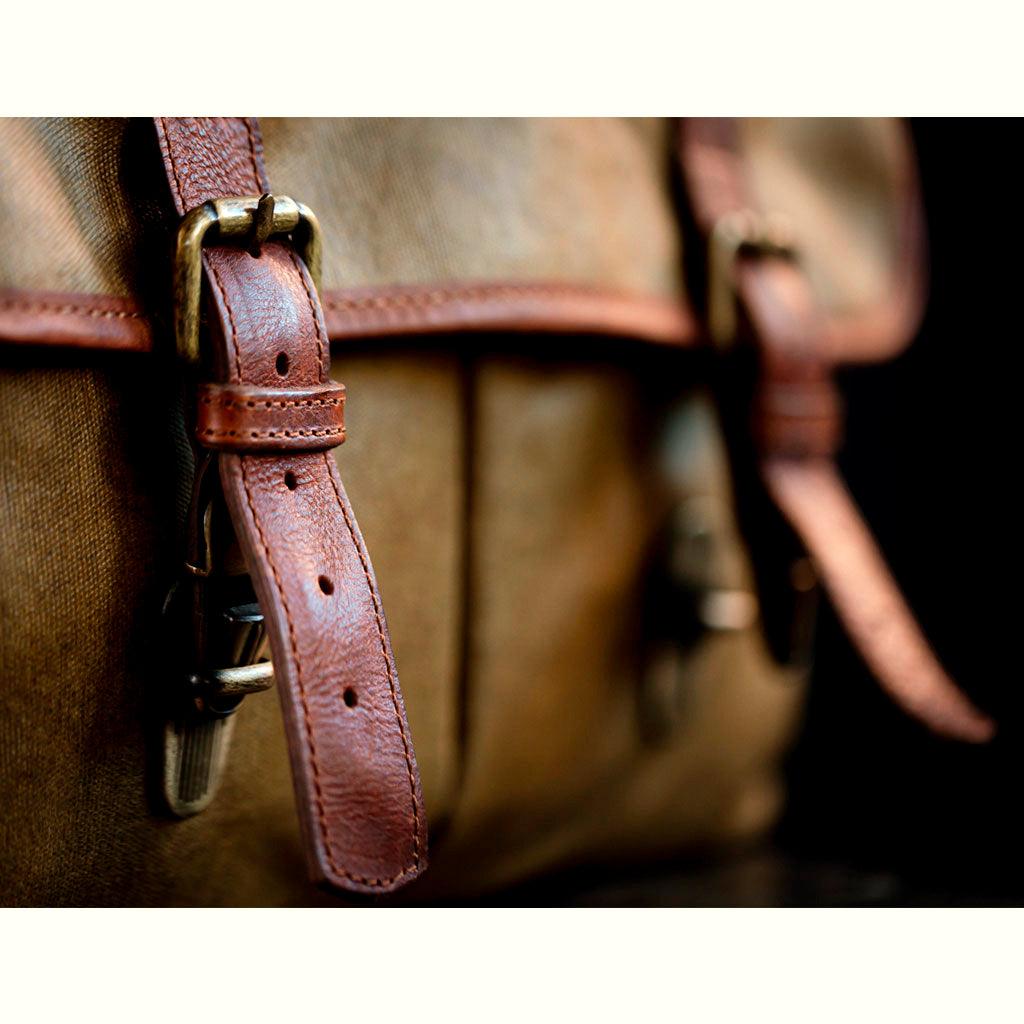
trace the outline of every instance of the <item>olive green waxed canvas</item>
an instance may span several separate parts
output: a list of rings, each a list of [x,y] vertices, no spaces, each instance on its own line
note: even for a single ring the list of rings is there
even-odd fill
[[[338,462],[370,548],[388,615],[432,822],[440,828],[430,873],[406,898],[432,899],[481,891],[568,863],[624,859],[755,836],[775,817],[781,797],[777,765],[802,701],[801,676],[772,666],[755,625],[673,653],[684,682],[684,721],[668,742],[651,746],[641,735],[637,713],[647,666],[634,656],[645,636],[636,614],[655,535],[682,500],[713,496],[723,511],[715,570],[720,586],[749,586],[749,569],[730,517],[723,451],[708,403],[692,391],[684,373],[667,389],[662,359],[643,368],[608,358],[588,362],[507,355],[496,341],[494,354],[464,361],[444,352],[345,353],[334,366],[351,390],[351,442],[338,450]],[[4,902],[35,904],[272,904],[332,901],[305,884],[283,734],[273,694],[250,698],[239,712],[225,783],[209,810],[185,822],[167,818],[154,791],[153,687],[161,686],[159,608],[173,570],[172,444],[111,443],[111,438],[165,437],[169,404],[132,402],[134,369],[30,368],[14,365],[2,377],[3,546],[0,735]],[[613,445],[602,444],[602,424],[613,401],[621,428]],[[41,440],[60,411],[71,429],[62,445]],[[428,445],[414,440],[425,415],[444,427]],[[544,459],[531,458],[544,438]]]
[[[127,122],[124,118],[0,118],[0,275],[0,287],[49,291],[132,296],[136,277],[135,261],[140,230],[126,193],[124,148]]]
[[[325,284],[326,288],[390,284],[421,284],[470,280],[553,281],[585,284],[644,295],[682,298],[681,246],[672,197],[672,125],[664,119],[470,118],[414,119],[269,119],[261,119],[267,165],[277,189],[302,199],[317,211],[325,229]]]
[[[276,191],[300,198],[317,212],[325,235],[324,286],[329,289],[364,285],[433,283],[455,280],[555,280],[682,299],[681,250],[673,213],[671,127],[667,121],[652,119],[277,119],[262,119],[267,168]],[[125,119],[0,119],[0,287],[128,297],[137,292],[141,253],[140,199],[151,199],[155,183],[137,163],[144,128]],[[159,152],[148,153],[157,172]]]

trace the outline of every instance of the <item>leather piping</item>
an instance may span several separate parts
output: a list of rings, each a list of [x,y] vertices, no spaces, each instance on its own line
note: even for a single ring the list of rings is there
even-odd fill
[[[323,303],[327,331],[332,343],[367,338],[466,332],[496,331],[603,335],[679,347],[695,346],[700,340],[700,330],[688,307],[675,300],[594,287],[552,282],[453,282],[434,285],[391,286],[325,291]],[[96,295],[0,289],[0,341],[28,345],[45,345],[104,350],[146,352],[154,350],[154,328],[141,306],[131,299]]]
[[[673,300],[555,282],[511,283],[448,283],[435,286],[402,286],[355,289],[326,293],[324,307],[331,340],[404,334],[445,333],[463,331],[499,331],[596,334],[629,337],[653,343],[682,346],[697,344],[698,327],[686,306]]]
[[[133,300],[110,296],[8,289],[0,289],[0,341],[15,343],[119,351],[147,352],[152,349],[152,329],[148,317]]]

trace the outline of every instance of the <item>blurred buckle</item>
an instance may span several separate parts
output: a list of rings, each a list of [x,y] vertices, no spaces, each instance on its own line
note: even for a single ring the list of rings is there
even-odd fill
[[[761,214],[746,208],[727,213],[717,220],[709,238],[708,263],[708,298],[707,319],[710,336],[717,349],[730,349],[735,342],[738,326],[736,303],[735,268],[740,255],[749,254],[795,259],[794,236],[791,223],[785,215],[778,213]]]

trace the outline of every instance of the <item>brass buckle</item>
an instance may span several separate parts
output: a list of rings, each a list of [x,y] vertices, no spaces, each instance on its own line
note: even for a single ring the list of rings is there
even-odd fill
[[[189,211],[182,220],[177,237],[174,276],[175,324],[176,348],[181,359],[190,364],[199,363],[200,311],[202,276],[202,246],[210,241],[242,243],[257,255],[261,245],[272,235],[292,235],[316,288],[320,290],[322,263],[322,239],[319,221],[308,207],[286,196],[277,196],[267,193],[261,196],[226,197],[209,201]]]
[[[735,342],[737,331],[737,316],[734,272],[737,260],[742,253],[749,252],[792,259],[795,255],[793,230],[789,219],[781,213],[760,214],[747,208],[723,215],[718,219],[709,237],[708,268],[708,298],[707,321],[712,342],[720,349],[730,349]]]

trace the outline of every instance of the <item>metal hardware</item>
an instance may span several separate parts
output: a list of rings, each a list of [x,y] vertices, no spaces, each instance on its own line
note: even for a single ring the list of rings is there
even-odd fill
[[[254,256],[258,257],[263,244],[273,232],[274,215],[276,204],[275,199],[271,193],[264,193],[259,199],[253,218],[253,224],[250,250]]]
[[[188,678],[193,703],[197,711],[208,716],[225,717],[235,712],[245,696],[272,688],[274,683],[273,664],[265,655],[266,639],[264,619],[257,603],[253,602],[240,606],[230,607],[214,618],[216,625],[213,636],[206,637],[216,664],[225,666],[204,668],[190,674]]]
[[[734,344],[737,332],[737,317],[734,274],[736,263],[742,253],[749,252],[791,259],[795,258],[794,235],[789,219],[780,213],[761,214],[745,209],[725,214],[716,222],[709,239],[708,266],[708,326],[712,341],[718,348],[727,349]]]
[[[209,201],[187,213],[181,223],[178,233],[174,271],[175,332],[178,355],[188,364],[199,363],[200,307],[202,275],[202,247],[209,242],[223,243],[236,242],[257,253],[264,242],[273,235],[293,235],[316,289],[320,290],[322,262],[322,241],[319,223],[310,208],[286,196],[274,196],[268,193],[261,196],[228,197]]]
[[[269,661],[259,663],[212,670],[208,676],[210,687],[217,696],[229,699],[267,690],[274,686],[273,664]]]
[[[223,774],[236,721],[234,717],[218,718],[195,718],[187,720],[174,720],[167,723],[164,734],[163,791],[168,808],[178,818],[190,817],[204,810],[213,800]]]
[[[230,524],[218,484],[215,459],[208,454],[197,467],[189,513],[187,549],[183,577],[172,590],[165,605],[165,620],[172,645],[168,676],[170,707],[164,738],[163,790],[170,810],[181,818],[203,810],[216,795],[234,728],[234,715],[246,696],[273,687],[273,666],[268,657],[265,623],[249,579],[233,552],[234,544]]]

